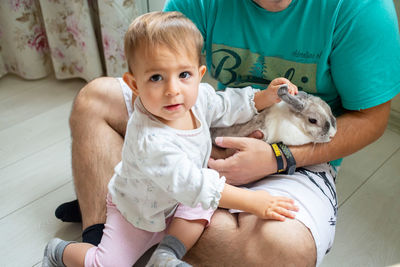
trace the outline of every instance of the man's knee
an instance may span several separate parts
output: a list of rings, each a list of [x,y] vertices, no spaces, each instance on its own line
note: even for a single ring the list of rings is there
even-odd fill
[[[316,251],[315,242],[309,230],[300,222],[296,220],[286,220],[285,222],[271,221],[267,221],[256,218],[253,229],[248,229],[245,224],[240,224],[239,232],[249,232],[249,242],[246,251],[246,258],[253,259],[255,265],[268,262],[267,266],[315,266],[316,262]]]
[[[106,92],[105,88],[110,82],[107,80],[111,78],[102,77],[94,80],[90,82],[80,90],[76,97],[74,101],[70,118],[70,123],[74,123],[79,117],[84,116],[88,112],[97,108],[96,106],[102,101],[103,96]]]
[[[237,253],[232,248],[242,245],[241,242],[237,242],[237,232],[238,228],[236,215],[231,214],[225,210],[217,209],[214,214],[209,225],[193,248],[189,250],[188,254],[185,256],[184,260],[195,266],[229,266],[228,262],[235,262]],[[231,241],[235,240],[236,244]]]
[[[78,131],[82,127],[90,127],[90,121],[97,124],[102,121],[106,121],[112,127],[119,131],[123,131],[127,120],[127,113],[123,96],[119,83],[115,78],[105,77],[98,78],[90,82],[80,90],[74,101],[69,120],[71,131],[74,136],[74,131]]]

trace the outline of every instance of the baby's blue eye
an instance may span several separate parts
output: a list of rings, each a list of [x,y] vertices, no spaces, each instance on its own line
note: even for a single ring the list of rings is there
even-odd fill
[[[161,81],[162,80],[162,76],[158,74],[151,76],[150,79],[153,83],[154,82]]]
[[[181,78],[186,79],[190,77],[192,75],[188,72],[182,72],[181,74],[180,72],[179,78]]]

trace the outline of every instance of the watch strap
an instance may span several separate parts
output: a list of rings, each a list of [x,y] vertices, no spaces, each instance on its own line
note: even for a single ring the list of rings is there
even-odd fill
[[[274,153],[277,163],[277,173],[281,173],[285,171],[284,166],[284,164],[281,151],[276,143],[272,143],[274,144],[270,144]]]
[[[291,175],[295,172],[296,168],[296,162],[289,148],[281,142],[280,141],[277,145],[282,153],[283,153],[286,159],[287,165],[285,172],[287,174]]]

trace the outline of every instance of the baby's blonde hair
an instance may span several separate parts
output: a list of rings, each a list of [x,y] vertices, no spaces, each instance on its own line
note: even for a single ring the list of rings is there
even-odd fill
[[[187,18],[180,12],[150,12],[142,15],[136,18],[130,25],[125,35],[124,44],[125,54],[130,72],[132,73],[132,63],[136,51],[140,48],[150,51],[160,45],[165,46],[178,53],[182,53],[182,50],[187,50],[184,52],[198,56],[199,62],[200,65],[202,46],[203,48],[203,38],[200,32],[193,22]]]

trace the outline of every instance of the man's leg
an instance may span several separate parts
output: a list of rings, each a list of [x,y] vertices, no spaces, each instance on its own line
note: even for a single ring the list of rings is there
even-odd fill
[[[196,266],[308,266],[315,266],[316,260],[316,251],[314,239],[308,229],[300,221],[288,219],[284,222],[259,219],[255,216],[247,213],[231,214],[225,210],[217,210],[212,218],[211,223],[198,242],[188,253],[184,260]]]
[[[83,229],[98,224],[104,224],[106,216],[106,196],[108,183],[113,174],[113,168],[120,161],[123,142],[123,137],[125,133],[128,115],[123,95],[118,81],[113,78],[100,78],[91,82],[82,89],[76,98],[73,107],[70,118],[70,124],[72,139],[72,165],[75,188],[82,216]]]
[[[321,263],[325,255],[330,249],[333,243],[335,231],[337,210],[337,199],[334,181],[337,173],[336,169],[329,164],[322,164],[297,169],[294,175],[272,175],[248,186],[253,190],[265,190],[274,195],[286,196],[294,199],[299,207],[295,220],[287,219],[283,222],[259,219],[253,215],[242,213],[238,215],[232,215],[223,210],[219,210],[212,218],[210,227],[206,230],[196,246],[188,253],[189,259],[183,259],[190,263],[194,261],[200,262],[206,266],[229,266],[233,265],[264,266],[313,266]]]

